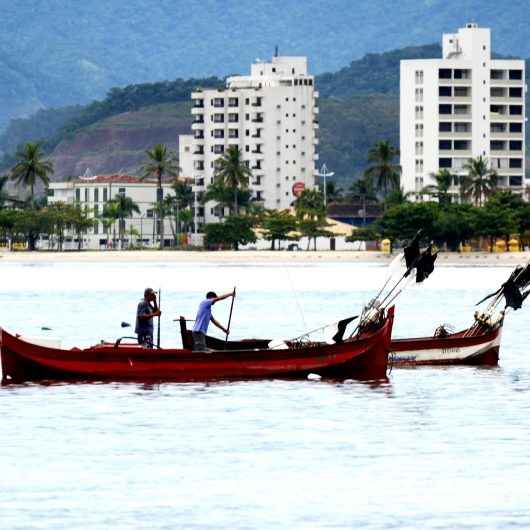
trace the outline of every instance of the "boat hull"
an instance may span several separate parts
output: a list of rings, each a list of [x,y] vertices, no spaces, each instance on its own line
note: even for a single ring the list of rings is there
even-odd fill
[[[450,365],[475,365],[494,366],[498,364],[502,332],[502,325],[493,330],[486,330],[470,336],[467,331],[458,333],[441,338],[428,338],[398,339],[392,340],[390,361],[393,367],[407,366]]]
[[[316,373],[324,377],[368,379],[384,379],[386,375],[394,311],[390,312],[380,328],[376,331],[339,344],[325,345],[307,345],[279,350],[268,349],[228,350],[209,353],[193,352],[188,349],[159,349],[149,350],[133,344],[103,344],[85,349],[62,350],[31,343],[0,329],[0,354],[3,383],[44,380],[77,380],[190,381],[284,377],[305,377],[310,373]]]

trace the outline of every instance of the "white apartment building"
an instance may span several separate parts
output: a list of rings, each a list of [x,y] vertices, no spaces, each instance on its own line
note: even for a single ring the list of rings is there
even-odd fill
[[[268,209],[283,209],[289,207],[294,200],[293,185],[300,189],[300,183],[309,188],[315,186],[315,169],[318,122],[317,93],[314,86],[314,77],[308,74],[306,57],[274,56],[270,62],[258,61],[252,65],[250,75],[229,77],[225,89],[196,90],[192,93],[193,139],[191,152],[185,152],[190,138],[186,135],[179,137],[180,167],[192,167],[195,191],[199,200],[196,208],[197,230],[205,222],[211,222],[226,214],[212,202],[200,206],[200,198],[214,178],[216,160],[232,145],[238,146],[252,173],[249,187],[254,201],[260,202]]]
[[[465,174],[463,166],[471,158],[484,156],[499,175],[499,185],[522,194],[525,184],[525,63],[521,60],[492,60],[490,30],[470,23],[456,33],[443,35],[443,59],[402,60],[400,67],[400,145],[403,187],[405,192],[414,192],[419,200],[421,189],[435,182],[431,175],[444,167],[456,176],[452,194],[458,196],[458,176]]]
[[[90,216],[95,218],[102,214],[105,204],[119,194],[131,198],[139,207],[140,213],[134,213],[132,217],[125,219],[124,231],[125,235],[124,246],[132,244],[157,247],[160,243],[161,221],[155,221],[153,208],[157,200],[157,185],[156,180],[142,180],[138,177],[126,175],[98,175],[78,178],[63,182],[50,182],[48,192],[48,203],[52,204],[58,202],[77,205],[82,209],[87,209]],[[94,249],[115,248],[120,244],[117,240],[119,231],[118,220],[111,229],[108,237],[101,221],[96,221],[94,226],[84,237],[83,248]],[[171,224],[167,218],[164,222],[164,235],[165,245],[169,246],[173,240]],[[77,240],[75,234],[69,232],[66,237],[65,248],[77,248]],[[164,196],[175,194],[169,182],[163,182],[163,188]]]

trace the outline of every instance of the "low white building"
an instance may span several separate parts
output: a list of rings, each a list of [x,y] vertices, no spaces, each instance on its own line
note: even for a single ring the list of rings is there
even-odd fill
[[[58,202],[78,205],[82,210],[86,208],[90,216],[96,218],[102,214],[106,203],[113,199],[118,195],[129,197],[139,206],[140,213],[134,213],[132,217],[125,219],[124,226],[124,248],[132,244],[150,247],[158,247],[160,243],[161,221],[155,221],[154,208],[157,198],[157,180],[143,179],[127,175],[97,175],[99,176],[81,177],[64,182],[53,182],[49,184],[48,203],[52,204]],[[119,230],[118,221],[110,228],[108,236],[102,221],[96,221],[93,228],[84,235],[83,248],[94,249],[116,248],[119,244],[118,237]],[[167,217],[164,223],[164,236],[165,246],[171,246],[174,241],[171,222]],[[75,235],[68,233],[65,243],[65,249],[76,248],[78,242]],[[170,182],[163,182],[163,193],[164,197],[174,193]]]

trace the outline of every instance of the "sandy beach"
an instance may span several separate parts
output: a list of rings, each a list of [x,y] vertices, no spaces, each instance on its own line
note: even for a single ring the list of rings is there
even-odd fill
[[[329,251],[323,252],[301,251],[297,252],[277,251],[218,251],[214,252],[196,251],[70,251],[66,252],[0,252],[0,263],[79,262],[200,262],[249,263],[311,263],[315,262],[378,263],[388,263],[395,254],[391,255],[379,252],[359,251]],[[528,261],[530,257],[530,252],[519,252],[493,253],[477,252],[465,253],[441,252],[436,263],[440,266],[512,266]]]

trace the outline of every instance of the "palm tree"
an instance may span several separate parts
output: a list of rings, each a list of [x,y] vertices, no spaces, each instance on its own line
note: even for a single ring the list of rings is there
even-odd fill
[[[379,141],[370,149],[367,160],[373,164],[368,167],[364,173],[365,177],[372,179],[377,189],[382,192],[384,196],[392,189],[399,187],[399,183],[401,171],[401,166],[394,163],[395,157],[399,156],[399,150],[393,146],[387,141]]]
[[[177,162],[176,157],[164,144],[156,144],[151,150],[147,150],[148,163],[144,165],[142,179],[155,176],[157,180],[157,198],[156,202],[159,206],[163,199],[163,194],[162,181],[164,177],[177,177],[180,169]],[[163,248],[164,242],[164,216],[162,211],[161,214],[160,243],[160,248]],[[161,210],[159,207],[154,210]]]
[[[463,166],[468,173],[462,181],[462,194],[466,197],[472,197],[475,205],[481,206],[484,199],[493,193],[497,189],[498,177],[497,172],[489,168],[487,159],[481,156],[472,159]]]
[[[240,188],[244,190],[248,187],[250,177],[252,176],[252,172],[242,159],[242,155],[239,147],[234,145],[229,147],[225,153],[216,161],[216,165],[215,178],[218,183],[221,183],[232,191],[233,195],[233,211],[234,215],[238,215],[238,192]]]
[[[11,169],[10,178],[15,181],[19,186],[20,184],[30,188],[30,198],[33,203],[34,197],[34,188],[40,179],[46,187],[49,182],[49,174],[53,172],[53,166],[51,162],[43,159],[43,154],[39,143],[34,143],[28,142],[22,147],[18,149],[15,156],[18,160],[14,167]]]
[[[366,225],[366,213],[367,201],[371,201],[373,202],[377,201],[377,197],[373,188],[373,184],[371,180],[366,178],[362,178],[353,182],[352,186],[350,188],[351,192],[351,196],[353,200],[360,199],[363,216],[363,226]]]
[[[119,209],[118,204],[113,200],[109,200],[104,206],[103,211],[101,215],[101,219],[107,234],[107,245],[108,247],[109,232],[112,227],[113,235],[112,239],[113,247],[116,240],[115,225],[116,221],[119,217]]]
[[[137,203],[133,201],[133,199],[122,194],[117,194],[112,201],[115,205],[115,211],[117,218],[119,222],[118,225],[120,245],[123,250],[124,237],[125,229],[125,218],[132,216],[133,213],[140,213],[140,209]]]
[[[436,184],[432,184],[425,187],[421,190],[421,194],[425,194],[437,198],[439,205],[446,205],[451,203],[451,196],[449,192],[454,180],[454,177],[448,169],[441,169],[436,173],[431,173],[431,177],[436,181]]]

